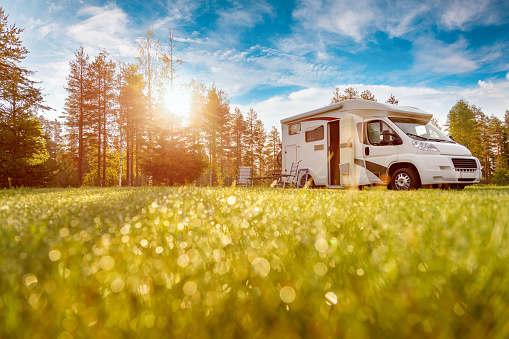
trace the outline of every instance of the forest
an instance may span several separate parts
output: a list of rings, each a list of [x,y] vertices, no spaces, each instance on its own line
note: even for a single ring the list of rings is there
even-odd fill
[[[47,117],[52,108],[45,105],[42,84],[31,80],[35,72],[20,65],[29,52],[20,39],[21,28],[8,22],[8,16],[0,7],[0,188],[21,187],[50,187],[175,185],[219,186],[230,185],[240,166],[253,166],[254,176],[268,176],[281,170],[276,158],[281,148],[280,132],[274,125],[269,131],[252,108],[244,113],[238,107],[232,108],[227,93],[214,85],[208,86],[198,79],[190,81],[184,88],[190,95],[190,110],[186,119],[174,113],[164,99],[174,90],[174,82],[180,75],[180,68],[184,61],[176,56],[173,33],[170,27],[164,41],[159,40],[149,26],[136,44],[137,57],[129,61],[114,60],[105,49],[94,56],[89,55],[84,47],[77,48],[69,66],[65,87],[67,94],[63,111],[58,113],[59,118],[52,120]],[[506,111],[504,120],[483,113],[482,109],[461,99],[451,108],[444,126],[440,126],[436,119],[431,121],[449,133],[459,143],[467,146],[483,165],[483,177],[497,184],[509,184],[509,111]],[[376,100],[371,92],[365,91],[360,94],[351,86],[342,93],[339,87],[334,91],[331,103],[354,98]],[[386,103],[399,104],[392,94]]]

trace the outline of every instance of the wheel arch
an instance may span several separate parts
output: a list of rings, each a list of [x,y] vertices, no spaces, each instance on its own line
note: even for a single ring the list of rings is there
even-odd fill
[[[418,181],[419,187],[422,185],[420,174],[416,166],[413,164],[409,162],[399,162],[391,165],[388,170],[389,182],[389,186],[394,172],[401,168],[409,168],[413,170],[416,173]]]

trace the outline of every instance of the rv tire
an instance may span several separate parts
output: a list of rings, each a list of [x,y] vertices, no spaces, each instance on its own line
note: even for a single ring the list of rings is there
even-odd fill
[[[393,190],[413,190],[419,188],[419,181],[417,173],[413,169],[409,168],[401,168],[396,170],[393,175],[391,179],[390,185]]]

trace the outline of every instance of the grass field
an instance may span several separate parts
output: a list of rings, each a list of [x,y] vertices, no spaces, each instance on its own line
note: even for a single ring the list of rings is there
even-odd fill
[[[328,338],[503,338],[509,336],[509,188],[472,187],[461,191],[422,190],[410,192],[396,192],[379,189],[359,191],[317,190],[170,188],[25,190],[0,191],[0,338],[117,338],[121,337],[228,338]]]

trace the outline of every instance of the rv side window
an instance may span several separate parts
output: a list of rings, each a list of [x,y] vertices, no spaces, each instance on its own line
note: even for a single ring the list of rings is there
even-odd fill
[[[375,145],[387,145],[383,143],[382,144],[383,139],[382,132],[386,130],[390,132],[391,133],[395,133],[393,129],[386,124],[385,122],[378,120],[374,121],[372,121],[367,123],[367,133],[368,139],[370,144]],[[392,142],[394,138],[392,135],[390,138]]]
[[[310,142],[322,140],[324,139],[324,127],[323,125],[316,128],[305,132],[305,138],[306,142]]]
[[[301,129],[301,124],[299,123],[293,123],[295,124],[290,124],[288,130],[289,135],[292,135],[300,133]]]

